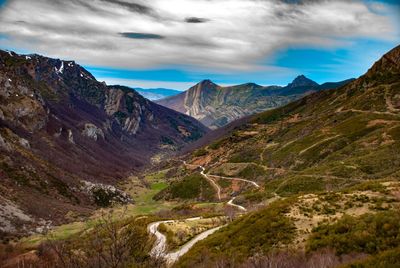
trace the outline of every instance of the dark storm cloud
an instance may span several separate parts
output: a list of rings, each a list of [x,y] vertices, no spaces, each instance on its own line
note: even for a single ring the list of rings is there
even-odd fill
[[[164,39],[165,37],[161,35],[149,33],[145,33],[131,32],[123,32],[125,33],[120,33],[121,36],[132,39]]]
[[[185,22],[190,23],[204,23],[210,20],[207,20],[209,19],[194,17],[189,17],[185,19]]]

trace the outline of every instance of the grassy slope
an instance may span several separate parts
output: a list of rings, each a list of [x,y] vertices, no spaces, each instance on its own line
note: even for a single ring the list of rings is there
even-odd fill
[[[326,191],[338,191],[353,187],[361,182],[380,179],[387,180],[398,180],[400,175],[400,46],[387,54],[370,69],[367,74],[352,83],[337,90],[324,91],[306,97],[281,108],[257,115],[222,139],[217,141],[205,148],[208,153],[194,158],[193,162],[201,163],[207,166],[214,165],[212,170],[225,170],[221,166],[231,163],[253,163],[265,169],[263,179],[258,178],[264,185],[266,197],[272,192],[284,197],[310,193],[322,193]],[[260,246],[267,251],[271,249],[273,244],[291,242],[289,228],[290,222],[279,227],[268,226],[275,208],[271,207],[251,214],[239,220],[207,239],[197,244],[177,265],[185,267],[200,261],[202,252],[211,250],[211,255],[220,256],[227,256],[231,254],[250,255]],[[283,232],[287,235],[271,244],[269,239]],[[282,216],[277,222],[291,221],[289,217]],[[272,231],[273,235],[263,238],[260,234]],[[258,224],[264,228],[259,229]]]
[[[68,239],[85,231],[90,230],[95,226],[103,214],[112,213],[115,219],[120,220],[126,218],[142,215],[146,215],[153,214],[163,209],[171,208],[176,205],[176,203],[170,202],[160,202],[153,199],[155,195],[167,187],[165,180],[165,170],[145,176],[149,186],[148,188],[144,187],[142,182],[138,181],[137,178],[133,178],[122,186],[132,196],[136,203],[134,204],[121,207],[119,206],[108,209],[98,210],[90,219],[83,221],[78,221],[68,224],[58,226],[51,230],[49,234],[45,235],[34,235],[22,240],[22,243],[27,247],[34,247],[47,239],[62,240]]]

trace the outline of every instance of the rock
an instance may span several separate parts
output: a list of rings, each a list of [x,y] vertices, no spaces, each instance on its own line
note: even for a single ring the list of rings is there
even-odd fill
[[[3,138],[1,134],[0,135],[0,147],[5,150],[7,151],[11,151],[11,145]]]
[[[124,204],[128,204],[133,203],[133,199],[125,192],[118,189],[114,186],[105,184],[98,183],[94,183],[87,181],[82,181],[83,185],[81,188],[81,190],[90,195],[95,199],[96,199],[96,193],[100,190],[104,192],[110,199],[111,202]]]
[[[68,141],[71,143],[75,144],[72,131],[71,129],[68,129]]]
[[[19,140],[19,144],[25,148],[28,149],[32,148],[31,147],[29,141],[23,138],[20,138]]]
[[[82,135],[83,135],[92,139],[96,141],[100,138],[100,137],[104,139],[104,132],[99,128],[93,124],[89,123],[86,123],[85,126],[84,131],[83,129]]]

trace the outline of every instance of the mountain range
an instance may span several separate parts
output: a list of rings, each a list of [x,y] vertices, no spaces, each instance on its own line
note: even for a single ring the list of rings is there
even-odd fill
[[[277,86],[261,86],[253,83],[249,83],[235,86],[222,87],[209,80],[202,81],[188,90],[177,95],[156,101],[159,104],[191,116],[195,118],[211,129],[215,129],[225,125],[237,119],[267,110],[279,107],[298,99],[308,94],[322,90],[337,88],[353,80],[351,79],[335,83],[325,83],[320,85],[301,74],[285,87]]]
[[[110,86],[99,82],[86,70],[74,62],[48,58],[37,55],[20,55],[7,51],[0,51],[0,196],[0,208],[3,212],[0,218],[3,222],[14,222],[17,214],[26,214],[37,219],[50,220],[56,222],[65,219],[67,212],[87,213],[96,206],[94,198],[84,186],[99,183],[112,185],[148,164],[157,161],[161,155],[173,152],[204,135],[209,130],[195,119],[151,102],[129,88],[121,86]]]
[[[177,95],[182,92],[174,89],[158,88],[135,88],[133,89],[139,93],[139,94],[148,99],[153,101],[156,100],[162,99],[176,95]]]

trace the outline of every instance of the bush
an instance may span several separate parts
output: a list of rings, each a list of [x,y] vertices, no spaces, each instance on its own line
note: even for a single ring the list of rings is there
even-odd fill
[[[232,163],[243,163],[256,162],[260,160],[260,155],[261,151],[262,150],[251,147],[246,147],[248,148],[240,148],[240,151],[238,151],[232,155],[228,161]]]
[[[167,188],[159,193],[156,198],[164,197],[166,199],[191,199],[210,200],[214,200],[214,191],[212,187],[207,180],[197,173],[184,177],[182,180],[174,182]]]
[[[199,149],[193,152],[193,156],[196,157],[198,157],[203,156],[208,154],[206,153],[208,153],[206,149],[202,148],[200,149]]]
[[[278,245],[288,244],[293,240],[295,227],[292,221],[289,217],[283,215],[288,212],[290,204],[295,200],[291,199],[285,199],[287,200],[275,202],[268,207],[256,212],[247,215],[236,220],[227,226],[206,239],[198,242],[192,249],[179,260],[177,267],[198,267],[198,264],[202,262],[203,253],[208,252],[213,260],[218,260],[227,256],[235,256],[235,261],[240,262],[245,258],[250,256],[257,252],[268,252],[274,249]]]
[[[353,263],[344,267],[345,268],[375,268],[400,267],[400,248],[396,248],[396,249],[386,251],[379,254],[375,256],[372,256],[364,260]]]
[[[264,177],[266,177],[267,173],[263,168],[257,165],[253,164],[249,165],[238,173],[238,176],[241,178],[251,180],[255,180],[260,179]]]
[[[391,249],[400,246],[400,211],[386,211],[375,214],[366,214],[359,217],[345,216],[337,222],[331,225],[327,224],[315,228],[307,244],[307,250],[312,251],[327,247],[335,249],[338,254],[344,254],[356,252],[371,254],[375,254],[381,251]]]

